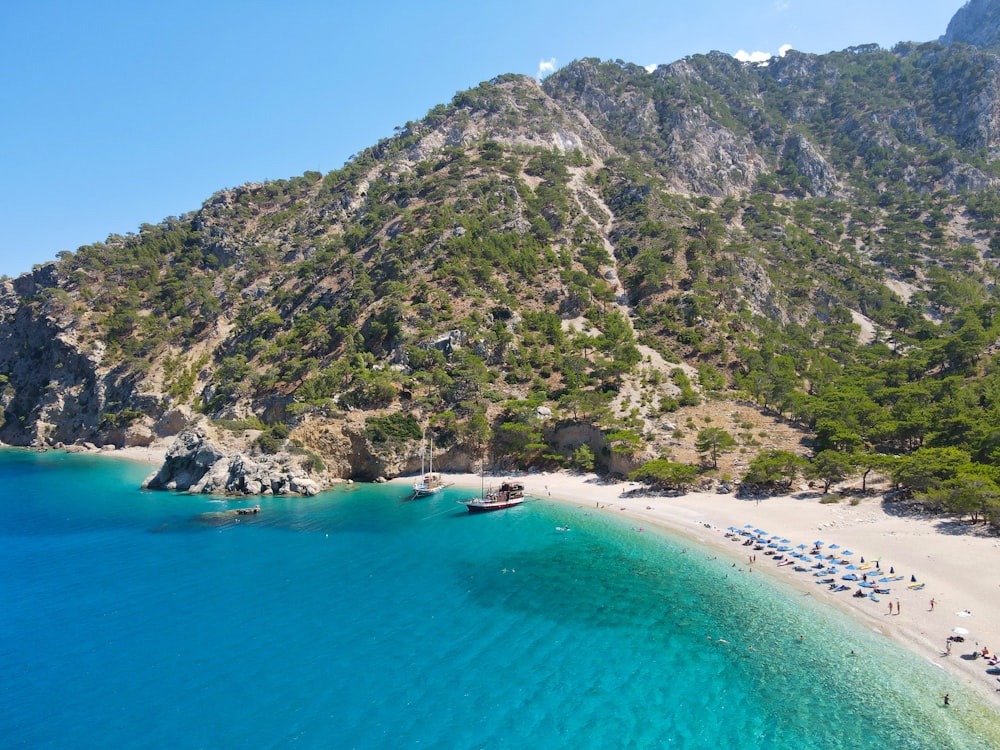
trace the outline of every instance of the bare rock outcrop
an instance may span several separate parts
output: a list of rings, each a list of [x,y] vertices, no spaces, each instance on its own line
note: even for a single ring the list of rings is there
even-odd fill
[[[191,428],[182,432],[168,450],[164,463],[158,471],[143,483],[145,488],[184,491],[195,494],[250,495],[315,495],[323,489],[318,482],[308,476],[304,470],[294,464],[287,453],[273,456],[251,457],[239,452],[229,453],[219,446],[200,428]]]
[[[144,487],[151,489],[186,490],[198,483],[225,454],[200,430],[192,429],[180,433],[168,450],[163,464],[160,469],[143,483]]]

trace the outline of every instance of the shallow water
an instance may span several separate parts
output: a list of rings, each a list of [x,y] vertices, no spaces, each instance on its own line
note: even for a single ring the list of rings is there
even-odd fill
[[[638,532],[626,521],[536,499],[507,511],[471,516],[455,503],[464,493],[451,489],[429,499],[406,502],[406,487],[354,485],[313,498],[261,498],[261,515],[232,517],[225,510],[255,504],[136,490],[148,467],[104,458],[0,451],[0,635],[0,747],[90,747],[541,748],[991,748],[1000,746],[998,715],[937,668],[850,619],[767,577],[739,575],[724,558],[662,533]],[[945,691],[954,697],[950,708],[940,704]]]

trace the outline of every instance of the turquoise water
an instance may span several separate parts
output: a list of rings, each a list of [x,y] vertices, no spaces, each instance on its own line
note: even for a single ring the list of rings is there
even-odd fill
[[[998,716],[935,667],[766,576],[742,576],[725,560],[670,536],[633,530],[628,522],[537,499],[509,511],[470,517],[455,501],[463,493],[451,490],[426,500],[407,502],[405,486],[353,486],[309,499],[261,498],[262,515],[235,518],[220,511],[250,504],[137,490],[149,468],[106,458],[0,450],[0,747],[13,748],[589,748],[952,748],[963,750],[1000,747]],[[945,691],[954,697],[949,709],[940,704]]]

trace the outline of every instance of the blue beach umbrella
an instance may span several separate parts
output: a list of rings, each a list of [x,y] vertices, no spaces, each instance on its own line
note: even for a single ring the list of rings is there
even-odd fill
[[[843,550],[841,554],[845,556],[849,556],[854,554],[853,551],[847,550]]]
[[[785,544],[786,544],[790,543],[790,540],[785,538],[782,538],[780,541]]]
[[[747,523],[749,524],[745,524],[744,528],[752,528],[753,526],[753,524]]]
[[[859,568],[858,567],[852,564],[846,566],[846,569],[851,570],[856,570]]]
[[[829,544],[829,549],[839,549],[839,545],[837,544],[831,544],[830,546]]]
[[[808,548],[807,547],[807,545],[803,544],[799,544],[798,546],[797,544],[797,549],[801,549],[800,550]]]
[[[819,547],[819,546],[823,546],[824,542],[820,541],[814,541],[814,546]]]

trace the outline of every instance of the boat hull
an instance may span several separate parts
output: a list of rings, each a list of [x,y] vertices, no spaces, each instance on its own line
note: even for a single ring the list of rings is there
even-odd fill
[[[430,488],[418,487],[413,487],[413,496],[418,498],[421,497],[427,497],[435,494],[441,491],[444,487],[434,487]]]
[[[467,501],[463,501],[470,513],[480,513],[504,509],[516,506],[523,502],[524,498],[516,498],[516,499],[492,501],[483,501],[479,500]]]

